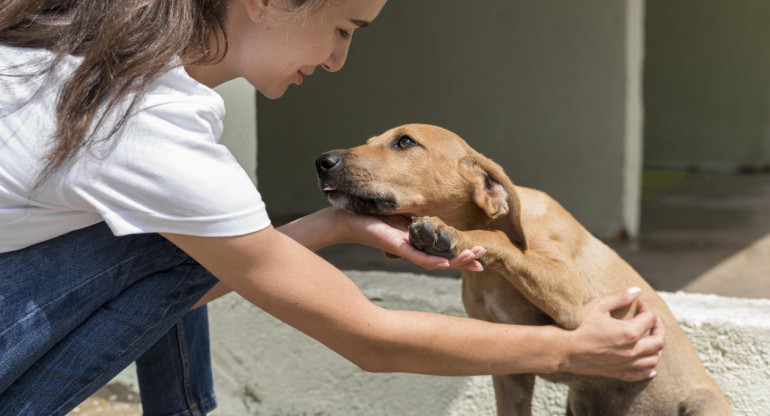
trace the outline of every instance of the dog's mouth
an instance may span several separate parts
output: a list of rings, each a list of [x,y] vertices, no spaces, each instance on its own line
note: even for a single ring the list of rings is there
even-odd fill
[[[338,184],[322,182],[320,187],[333,207],[356,214],[366,214],[391,215],[397,210],[397,203],[395,197],[391,195],[372,192],[349,189]]]

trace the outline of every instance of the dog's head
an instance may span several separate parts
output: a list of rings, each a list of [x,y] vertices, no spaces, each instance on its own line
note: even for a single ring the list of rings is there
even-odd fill
[[[370,139],[362,146],[328,152],[321,155],[315,161],[321,188],[334,207],[354,213],[367,214],[416,216],[437,216],[450,225],[460,229],[475,229],[488,228],[493,222],[495,228],[504,229],[515,244],[526,245],[519,218],[520,204],[515,188],[500,166],[474,150],[457,135],[445,129],[431,125],[411,124],[397,127]]]

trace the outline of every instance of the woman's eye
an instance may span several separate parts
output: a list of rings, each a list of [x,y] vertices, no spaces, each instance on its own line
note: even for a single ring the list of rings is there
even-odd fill
[[[416,144],[416,143],[410,136],[406,135],[402,136],[401,136],[397,142],[397,147],[403,149],[410,147]]]
[[[340,36],[345,39],[350,39],[352,36],[351,32],[347,30],[342,29],[338,29]]]

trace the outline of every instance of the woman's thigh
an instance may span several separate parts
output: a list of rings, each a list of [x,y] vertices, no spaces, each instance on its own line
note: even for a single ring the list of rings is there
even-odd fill
[[[101,223],[19,251],[0,254],[0,382],[0,400],[9,394],[6,390],[11,386],[16,390],[39,386],[30,380],[51,378],[50,374],[40,377],[46,371],[60,372],[65,376],[80,379],[79,385],[91,386],[97,378],[104,378],[123,367],[114,369],[113,361],[129,363],[173,326],[197,299],[217,280],[175,246],[159,235],[149,234],[115,237],[105,224]],[[56,383],[43,386],[47,390],[62,389]],[[58,367],[66,362],[74,365],[65,370]]]

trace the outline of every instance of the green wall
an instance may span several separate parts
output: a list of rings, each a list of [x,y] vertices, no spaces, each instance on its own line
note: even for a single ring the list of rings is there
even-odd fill
[[[654,167],[730,170],[770,166],[770,38],[770,2],[766,0],[647,0],[645,88],[645,164]]]

